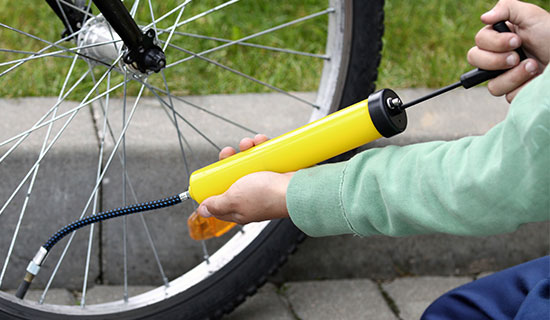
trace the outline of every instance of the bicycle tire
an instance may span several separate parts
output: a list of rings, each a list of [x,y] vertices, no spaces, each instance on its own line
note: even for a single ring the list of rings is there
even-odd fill
[[[91,319],[145,319],[149,318],[168,319],[217,319],[230,312],[266,282],[268,276],[274,273],[287,259],[305,237],[288,219],[270,221],[249,245],[222,268],[204,280],[178,295],[144,307],[113,313],[87,314],[84,318]],[[373,91],[381,55],[383,27],[383,0],[368,1],[352,0],[345,1],[346,21],[341,27],[345,27],[346,47],[341,49],[346,52],[340,64],[335,86],[329,113],[364,99]],[[44,309],[39,306],[33,307],[15,300],[7,294],[0,292],[0,318],[27,319],[37,318],[46,319],[77,319],[83,317],[63,308]],[[355,151],[351,151],[329,161],[340,161],[349,158]],[[313,114],[312,121],[317,116]]]

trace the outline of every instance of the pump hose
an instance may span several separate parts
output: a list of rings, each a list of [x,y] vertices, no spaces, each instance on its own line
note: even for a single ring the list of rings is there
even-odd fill
[[[47,242],[41,247],[27,268],[26,274],[15,295],[18,298],[23,299],[32,281],[39,271],[42,263],[53,246],[67,235],[85,226],[112,218],[147,211],[153,210],[176,205],[189,198],[187,192],[153,201],[136,204],[115,209],[89,216],[78,220],[67,225],[51,236]]]
[[[67,225],[50,237],[50,239],[42,246],[48,251],[59,241],[64,237],[72,232],[90,224],[121,216],[168,207],[182,202],[181,196],[177,195],[153,201],[136,204],[115,209],[86,217],[73,222]]]

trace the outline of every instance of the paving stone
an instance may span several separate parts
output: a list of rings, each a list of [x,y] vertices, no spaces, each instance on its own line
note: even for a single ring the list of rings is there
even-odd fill
[[[49,290],[44,301],[45,304],[68,305],[76,305],[77,302],[74,295],[66,289],[58,289],[54,288]],[[27,300],[36,302],[40,300],[43,290],[34,290],[30,289],[26,294],[24,299]],[[9,290],[6,292],[15,295],[16,290]]]
[[[313,319],[317,320],[352,319],[373,319],[377,320],[388,319],[397,319],[390,309],[387,305],[376,284],[369,280],[360,279],[356,280],[337,280],[302,282],[293,282],[285,284],[283,288],[283,293],[287,298],[298,319],[306,320]]]
[[[124,286],[119,286],[96,285],[91,288],[87,290],[86,299],[86,305],[96,304],[110,302],[119,300],[123,299]],[[128,286],[128,293],[129,297],[131,297],[145,292],[157,288],[153,286]]]
[[[259,289],[257,293],[252,296],[247,298],[244,303],[235,309],[231,314],[224,318],[228,320],[293,320],[295,319],[282,297],[277,294],[277,287],[270,283],[268,283]]]
[[[424,311],[433,301],[446,292],[461,285],[472,281],[472,278],[466,277],[412,277],[410,278],[400,278],[388,283],[382,285],[383,288],[394,302],[398,309],[400,318],[404,320],[418,320]]]

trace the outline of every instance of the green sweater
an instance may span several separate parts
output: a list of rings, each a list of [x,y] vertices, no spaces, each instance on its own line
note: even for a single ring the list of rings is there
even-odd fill
[[[521,90],[513,101],[506,119],[481,136],[467,137],[451,142],[435,141],[402,147],[392,146],[364,151],[346,162],[318,166],[298,171],[292,178],[287,190],[287,206],[291,218],[295,225],[307,234],[313,236],[322,236],[351,233],[362,236],[377,235],[403,236],[416,234],[445,233],[464,235],[487,235],[514,231],[523,223],[550,220],[550,67],[545,72]]]

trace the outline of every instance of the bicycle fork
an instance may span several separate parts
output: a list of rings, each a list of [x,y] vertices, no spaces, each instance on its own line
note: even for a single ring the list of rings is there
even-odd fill
[[[163,51],[156,43],[156,32],[152,29],[143,32],[134,20],[124,5],[120,0],[92,0],[104,17],[94,17],[88,20],[91,10],[90,5],[86,6],[85,1],[79,0],[74,1],[45,0],[64,24],[66,29],[62,36],[67,36],[78,33],[78,41],[82,43],[82,39],[96,39],[91,43],[85,40],[83,44],[91,48],[83,50],[83,56],[91,60],[115,60],[118,54],[116,42],[122,41],[124,45],[124,51],[122,57],[122,61],[133,69],[142,73],[158,72],[166,66],[166,57]],[[109,25],[102,24],[104,18]],[[99,50],[93,50],[95,46],[99,46]],[[111,26],[117,34],[110,31]],[[89,34],[95,35],[90,38]]]

